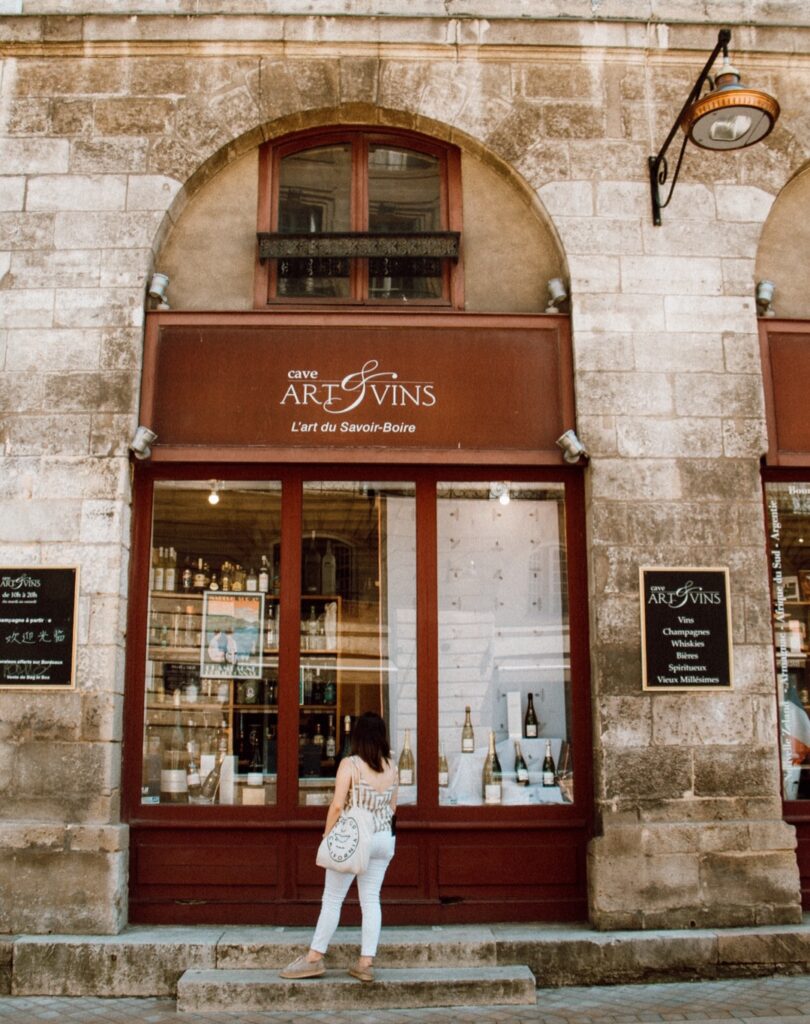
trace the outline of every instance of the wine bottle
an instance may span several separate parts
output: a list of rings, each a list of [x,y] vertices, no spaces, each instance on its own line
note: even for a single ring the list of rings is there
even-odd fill
[[[160,795],[161,803],[178,804],[188,803],[188,787],[186,770],[187,762],[186,748],[181,718],[181,694],[179,690],[173,692],[174,714],[174,722],[166,748],[163,753],[160,787]]]
[[[533,694],[529,691],[527,708],[524,720],[524,737],[529,738],[537,738],[538,734],[538,720],[535,711],[533,701]]]
[[[403,748],[400,755],[398,765],[399,784],[404,786],[414,785],[415,781],[415,763],[410,744],[410,730],[406,729],[404,735]]]
[[[199,556],[194,570],[192,584],[192,589],[197,592],[202,592],[206,590],[208,585],[209,580],[206,574],[205,567],[205,563],[203,558]]]
[[[483,766],[482,785],[484,804],[500,804],[502,800],[502,773],[500,763],[495,748],[495,732],[490,730],[488,752]]]
[[[323,734],[320,722],[316,723],[315,732],[312,739],[313,744],[320,749],[322,756],[323,756],[325,744],[325,738]]]
[[[321,588],[323,594],[332,595],[336,593],[336,560],[332,548],[332,543],[328,539],[325,553],[321,563]]]
[[[449,783],[449,769],[443,741],[440,743],[440,749],[438,767],[438,783],[439,787],[447,787]]]
[[[214,767],[205,778],[201,788],[201,798],[207,802],[214,802],[217,796],[219,790],[224,762],[227,755],[227,737],[221,734],[219,742],[219,748],[216,761]]]
[[[248,570],[247,577],[246,575],[245,590],[248,592],[258,592],[258,577],[254,567],[250,566]]]
[[[517,784],[523,786],[528,786],[530,781],[528,767],[522,753],[519,741],[515,741],[515,773]]]
[[[157,549],[157,556],[154,562],[152,589],[155,591],[163,591],[165,588],[165,569],[166,555],[165,550],[162,546]]]
[[[462,730],[461,737],[461,753],[473,753],[475,748],[474,733],[471,718],[471,710],[470,706],[466,706],[465,711],[465,719]]]
[[[327,760],[335,759],[336,751],[336,740],[334,724],[334,719],[331,714],[328,719],[327,734],[324,753]]]
[[[177,588],[177,553],[175,548],[169,547],[167,550],[167,557],[165,565],[164,582],[164,590],[168,592],[174,592]]]
[[[199,799],[201,791],[201,783],[199,763],[194,749],[195,745],[191,740],[187,745],[188,755],[188,762],[186,772],[187,788],[189,800],[195,802]]]
[[[160,736],[154,726],[148,725],[146,735],[146,746],[143,770],[142,803],[159,803],[161,790],[162,754]]]
[[[270,569],[266,555],[261,555],[261,564],[258,576],[258,588],[261,593],[268,593],[270,585]]]
[[[315,539],[315,530],[311,530],[311,534],[310,543],[304,559],[303,576],[303,589],[305,593],[312,594],[316,594],[319,592],[321,583],[321,560],[317,550]]]
[[[253,728],[250,733],[249,740],[251,751],[251,757],[249,763],[247,775],[247,785],[255,787],[263,786],[264,782],[264,764],[261,752],[260,741],[260,735],[257,729]]]
[[[276,626],[274,610],[274,606],[270,604],[267,609],[266,634],[266,647],[272,649],[277,647],[277,641]]]
[[[342,759],[351,756],[351,719],[350,715],[345,715],[343,721],[343,742],[340,757]]]
[[[556,784],[555,780],[556,772],[555,764],[552,756],[550,740],[547,739],[544,759],[542,765],[542,785],[545,787],[550,787]]]

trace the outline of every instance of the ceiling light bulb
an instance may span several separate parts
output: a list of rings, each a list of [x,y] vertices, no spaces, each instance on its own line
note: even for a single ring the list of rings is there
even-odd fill
[[[218,485],[217,481],[213,480],[211,482],[211,490],[208,496],[208,501],[213,507],[219,503],[220,499],[218,491]]]

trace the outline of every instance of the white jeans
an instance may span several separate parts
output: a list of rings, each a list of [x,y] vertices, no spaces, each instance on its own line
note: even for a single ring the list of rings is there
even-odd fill
[[[358,892],[362,911],[361,956],[375,957],[381,929],[380,893],[386,871],[395,850],[395,839],[390,831],[373,833],[369,864],[366,872],[358,876],[327,869],[320,913],[310,948],[325,955],[339,922],[343,901],[353,881],[357,878]]]

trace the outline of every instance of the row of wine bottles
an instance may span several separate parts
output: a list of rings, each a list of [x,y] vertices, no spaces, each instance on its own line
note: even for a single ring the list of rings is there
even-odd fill
[[[495,733],[490,730],[488,751],[484,764],[482,778],[482,793],[485,803],[501,803],[503,772],[495,747]],[[415,775],[415,761],[411,746],[410,730],[406,729],[398,763],[399,785],[414,785],[416,780]],[[556,767],[552,753],[550,740],[547,739],[541,773],[541,782],[544,787],[552,787],[557,784]],[[527,786],[531,783],[528,766],[521,749],[520,740],[514,742],[515,748],[514,775],[518,785]],[[443,742],[440,746],[438,769],[438,786],[442,788],[449,786],[449,767]],[[470,721],[470,708],[467,706],[464,730],[468,730],[466,738],[469,742],[472,729]],[[465,747],[463,731],[462,738],[462,753],[472,753],[475,745]]]
[[[153,591],[164,592],[200,593],[208,590],[218,591],[255,592],[275,594],[279,592],[279,566],[274,564],[273,555],[261,554],[253,564],[245,565],[225,559],[216,570],[203,556],[187,555],[181,564],[176,548],[169,546],[157,546],[152,549],[150,586]],[[305,594],[335,594],[337,587],[337,562],[331,541],[327,540],[323,555],[318,551],[313,530],[309,544],[304,553],[302,568],[302,587]]]
[[[159,546],[152,549],[152,557],[150,577],[150,589],[158,592],[201,593],[208,590],[218,591],[278,593],[279,583],[278,573],[273,564],[271,556],[261,555],[256,564],[245,567],[241,563],[223,560],[218,569],[213,569],[205,557],[188,555],[181,564],[176,548]]]

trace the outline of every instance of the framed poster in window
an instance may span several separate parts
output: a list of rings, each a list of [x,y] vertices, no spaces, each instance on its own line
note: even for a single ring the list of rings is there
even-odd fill
[[[201,643],[200,678],[228,679],[260,679],[262,672],[262,628],[264,612],[264,593],[205,592],[204,597]]]

